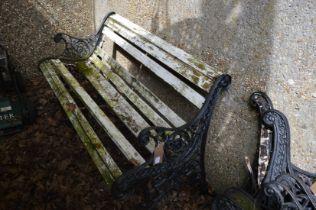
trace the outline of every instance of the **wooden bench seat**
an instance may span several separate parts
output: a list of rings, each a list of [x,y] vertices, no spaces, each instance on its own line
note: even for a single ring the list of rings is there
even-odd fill
[[[107,17],[96,35],[83,39],[79,39],[63,34],[56,34],[55,41],[64,41],[66,48],[63,54],[59,57],[46,59],[40,63],[40,68],[61,104],[68,117],[105,181],[110,188],[114,181],[120,177],[124,180],[124,172],[113,159],[83,112],[79,107],[78,102],[83,105],[129,162],[136,166],[138,172],[149,166],[153,168],[157,166],[150,160],[146,160],[142,153],[137,151],[122,130],[113,123],[107,112],[102,109],[91,95],[84,87],[76,74],[80,75],[91,84],[98,95],[130,132],[134,136],[144,140],[145,149],[152,154],[159,143],[165,141],[170,137],[177,138],[183,134],[174,135],[175,131],[185,130],[194,125],[198,128],[203,119],[205,126],[197,132],[202,132],[198,138],[194,132],[189,134],[191,139],[197,138],[198,148],[204,145],[212,109],[221,89],[226,88],[230,83],[230,77],[221,73],[214,68],[200,61],[189,54],[115,13],[111,13]],[[163,101],[125,68],[106,50],[105,45],[109,40],[144,66],[162,81],[161,86],[170,86],[201,111],[191,122],[187,122],[173,110]],[[171,157],[166,157],[162,165],[166,162],[171,162]],[[136,171],[132,170],[126,174],[130,175]],[[75,72],[72,71],[75,65]],[[190,155],[194,157],[194,152]]]

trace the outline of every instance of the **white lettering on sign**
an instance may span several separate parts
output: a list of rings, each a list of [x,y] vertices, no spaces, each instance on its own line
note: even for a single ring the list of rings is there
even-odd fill
[[[11,120],[9,119],[14,119],[15,117],[13,113],[9,113],[11,114],[0,115],[0,121]]]
[[[12,109],[12,107],[10,106],[6,106],[8,107],[2,107],[0,108],[0,112],[5,112],[13,110]]]

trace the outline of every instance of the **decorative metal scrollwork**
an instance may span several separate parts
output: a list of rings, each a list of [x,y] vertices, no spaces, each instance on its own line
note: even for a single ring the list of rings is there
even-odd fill
[[[86,38],[78,38],[62,33],[57,33],[54,37],[54,41],[57,43],[61,42],[61,41],[65,43],[65,47],[64,51],[58,58],[65,61],[79,61],[88,59],[91,56],[102,39],[102,31],[104,27],[106,21],[108,17],[116,13],[112,12],[109,12],[105,17],[101,25],[96,34],[90,36]]]
[[[316,175],[302,170],[292,164],[290,154],[290,128],[286,116],[273,108],[271,101],[267,95],[260,92],[256,92],[251,96],[252,103],[256,105],[259,110],[262,121],[262,132],[268,134],[265,137],[265,141],[260,141],[260,147],[267,148],[265,153],[259,154],[259,159],[266,159],[268,155],[268,160],[264,167],[259,168],[258,175],[258,183],[260,190],[258,197],[264,209],[305,210],[309,210],[316,209],[316,196],[311,192],[310,188],[316,177]]]
[[[305,171],[295,166],[291,163],[290,148],[290,128],[286,116],[282,113],[274,109],[271,100],[265,93],[259,92],[254,92],[250,98],[251,104],[259,110],[261,122],[261,132],[259,149],[257,183],[255,188],[260,190],[256,192],[255,200],[247,199],[243,199],[244,201],[240,202],[241,198],[246,198],[246,192],[244,196],[232,197],[229,190],[223,195],[216,198],[212,206],[212,210],[249,210],[253,210],[258,208],[268,210],[312,210],[316,209],[316,197],[312,192],[310,188],[312,184],[316,181],[316,174]]]
[[[87,38],[81,39],[70,36],[62,33],[59,33],[55,35],[54,40],[57,44],[58,43],[62,41],[65,43],[65,48],[63,53],[60,57],[60,59],[65,60],[74,60],[72,61],[84,60],[90,57],[94,51],[98,41],[101,35],[99,34],[93,35]]]
[[[207,192],[207,185],[204,172],[204,153],[206,137],[215,103],[222,89],[227,88],[231,81],[230,75],[221,75],[215,82],[202,108],[195,118],[190,122],[178,128],[149,127],[143,130],[138,137],[141,144],[145,145],[151,140],[155,141],[156,145],[163,142],[164,144],[164,162],[155,165],[152,160],[149,161],[137,168],[130,170],[125,173],[115,181],[112,187],[112,194],[117,199],[124,199],[138,187],[145,188],[145,194],[147,202],[146,209],[154,208],[170,191],[178,189],[186,184],[199,187],[202,191]]]

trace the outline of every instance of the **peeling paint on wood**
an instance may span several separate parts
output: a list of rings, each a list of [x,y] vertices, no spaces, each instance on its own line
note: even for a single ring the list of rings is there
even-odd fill
[[[170,127],[170,125],[154,110],[134,91],[126,84],[122,78],[121,78],[115,73],[108,68],[106,66],[102,61],[97,58],[94,54],[91,58],[91,60],[96,67],[99,68],[108,79],[113,82],[117,89],[120,93],[125,95],[152,123],[156,126],[166,127]]]
[[[214,78],[211,78],[205,74],[202,73],[198,70],[187,64],[183,62],[178,58],[158,47],[146,39],[132,31],[128,30],[128,28],[115,21],[114,19],[110,19],[107,23],[107,26],[115,32],[121,35],[128,40],[158,60],[166,65],[174,71],[205,91],[208,92],[210,88]],[[192,62],[197,68],[205,70],[205,64],[195,59],[187,59]]]
[[[138,134],[145,128],[150,126],[143,118],[129,103],[111,84],[101,73],[99,70],[89,63],[87,64],[84,62],[80,62],[77,66],[77,68],[90,82],[98,92],[100,95],[113,110],[122,121],[137,138]],[[151,152],[153,152],[155,146],[153,143],[146,145],[146,148]]]
[[[110,29],[104,26],[103,33],[119,46],[126,51],[145,66],[169,85],[171,86],[178,92],[186,98],[193,104],[197,107],[201,108],[205,98],[182,81],[177,77],[164,68],[132,45],[115,33]]]
[[[59,100],[70,121],[74,127],[92,159],[95,164],[100,172],[109,189],[115,178],[121,175],[122,173],[121,171],[107,151],[87,120],[84,116],[67,90],[57,75],[50,63],[43,63],[40,67],[49,84],[54,92],[56,96]]]
[[[106,54],[102,49],[98,48],[96,50],[96,54],[97,56],[102,58],[102,62],[105,62],[105,64],[109,65],[112,71],[119,75],[131,88],[136,91],[147,101],[158,111],[160,112],[162,116],[163,116],[176,127],[183,126],[186,122],[180,117],[170,108],[153,93],[146,87],[141,83],[122,66],[116,61],[111,57]]]
[[[110,16],[109,21],[113,20],[127,28],[131,31],[135,33],[144,39],[160,48],[166,52],[170,53],[170,54],[179,59],[183,62],[199,71],[203,74],[211,78],[212,79],[222,74],[223,73],[219,71],[214,67],[212,67],[203,62],[199,61],[199,65],[195,65],[198,64],[191,61],[196,60],[193,56],[167,42],[159,37],[154,35],[146,30],[130,21],[123,17],[117,14]]]
[[[58,73],[66,82],[81,100],[85,104],[92,116],[96,119],[99,124],[106,132],[112,140],[124,155],[129,161],[133,159],[136,160],[139,165],[145,162],[143,158],[135,149],[119,130],[115,126],[111,121],[89,95],[78,82],[64,65],[61,61],[57,60],[51,60],[51,62]]]

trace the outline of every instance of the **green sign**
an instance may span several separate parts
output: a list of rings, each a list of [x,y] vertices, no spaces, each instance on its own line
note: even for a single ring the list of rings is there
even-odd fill
[[[0,130],[17,127],[17,126],[22,125],[21,107],[20,106],[16,101],[12,101],[8,99],[4,98],[5,99],[0,99]]]

